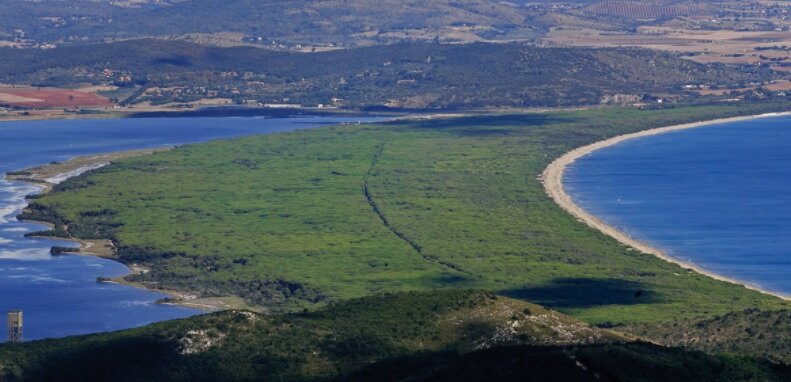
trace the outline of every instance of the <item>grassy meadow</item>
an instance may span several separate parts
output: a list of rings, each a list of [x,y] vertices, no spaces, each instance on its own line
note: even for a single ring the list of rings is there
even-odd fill
[[[573,148],[620,134],[666,125],[784,109],[785,105],[769,104],[694,107],[662,110],[606,109],[389,122],[376,125],[342,126],[197,144],[145,157],[127,159],[56,186],[52,193],[34,200],[24,216],[48,220],[75,237],[114,239],[121,262],[146,264],[152,271],[130,278],[148,285],[197,292],[207,296],[236,295],[263,307],[291,310],[382,292],[445,289],[480,289],[541,304],[594,324],[609,326],[703,318],[752,307],[771,309],[789,306],[779,299],[697,274],[653,257],[634,252],[572,218],[547,197],[538,176],[553,159]]]

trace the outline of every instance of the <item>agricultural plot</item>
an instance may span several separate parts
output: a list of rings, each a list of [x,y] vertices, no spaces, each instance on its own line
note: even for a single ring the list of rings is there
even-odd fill
[[[66,89],[48,88],[0,88],[0,103],[14,107],[37,108],[88,107],[97,107],[110,106],[111,104],[107,98],[91,93]]]

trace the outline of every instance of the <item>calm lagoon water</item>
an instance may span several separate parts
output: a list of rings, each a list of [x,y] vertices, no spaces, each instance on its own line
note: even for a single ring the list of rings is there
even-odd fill
[[[578,160],[567,169],[564,183],[567,191],[581,207],[635,238],[648,243],[673,257],[694,263],[707,270],[776,292],[791,295],[791,117],[775,117],[748,121],[714,125],[631,140],[595,152]]]
[[[14,309],[24,310],[26,340],[117,330],[144,325],[157,321],[185,317],[200,313],[196,310],[156,304],[155,300],[166,297],[160,294],[125,286],[95,282],[98,277],[115,277],[128,273],[128,269],[120,263],[102,259],[82,256],[49,256],[51,246],[74,245],[60,241],[24,238],[24,233],[44,229],[42,225],[20,222],[14,217],[25,204],[24,196],[37,191],[36,187],[20,183],[0,181],[0,305],[1,323],[5,325],[5,312]],[[217,118],[176,118],[0,122],[0,174],[54,161],[63,161],[76,156],[133,149],[169,146],[217,139],[295,130],[348,121],[373,121],[369,118],[309,117],[290,118],[238,117]],[[0,341],[6,341],[3,334]]]

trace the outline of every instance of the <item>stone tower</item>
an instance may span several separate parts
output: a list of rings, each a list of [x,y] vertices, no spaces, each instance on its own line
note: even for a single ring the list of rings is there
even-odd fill
[[[23,314],[21,310],[15,311],[9,311],[7,317],[8,341],[13,343],[18,342],[22,342],[23,338]]]

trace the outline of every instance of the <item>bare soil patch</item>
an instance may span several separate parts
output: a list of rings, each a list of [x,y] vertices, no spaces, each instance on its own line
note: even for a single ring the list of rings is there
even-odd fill
[[[54,88],[0,88],[0,102],[15,107],[42,108],[83,107],[97,107],[110,106],[111,102],[106,98],[95,94],[73,90]]]

